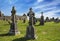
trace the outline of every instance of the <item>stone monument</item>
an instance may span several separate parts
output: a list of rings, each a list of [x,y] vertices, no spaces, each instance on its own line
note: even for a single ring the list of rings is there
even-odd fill
[[[40,25],[44,25],[44,19],[43,12],[41,12],[41,14]]]
[[[50,22],[52,22],[53,20],[53,23],[55,18],[53,16],[51,19],[50,17]]]
[[[1,10],[0,12],[0,18],[1,16]]]
[[[27,15],[29,16],[29,26],[27,27],[26,36],[27,39],[35,39],[35,35],[34,31],[33,20],[34,13],[32,12],[32,8],[30,8],[30,10]]]
[[[26,15],[27,14],[23,14],[24,19],[23,17],[23,23],[27,22],[26,21],[26,17],[25,19]]]
[[[20,34],[20,32],[18,32],[17,28],[17,24],[16,15],[16,11],[14,5],[12,8],[11,14],[12,13],[11,17],[12,17],[11,21],[12,21],[10,24],[10,29],[9,34],[14,35]]]
[[[55,23],[59,23],[59,18],[57,17],[54,21]]]
[[[33,24],[34,26],[36,22],[35,19],[35,13],[31,10],[30,10],[28,14],[26,15],[28,16],[30,12],[33,16]],[[29,8],[31,9],[33,8]]]
[[[50,21],[49,17],[46,17],[45,22],[50,22]]]
[[[3,20],[4,16],[5,15],[1,12],[3,11],[0,11],[0,20]]]

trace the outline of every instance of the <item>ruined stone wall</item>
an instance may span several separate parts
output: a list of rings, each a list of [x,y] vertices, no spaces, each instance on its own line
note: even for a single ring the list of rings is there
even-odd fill
[[[0,20],[11,20],[11,16],[2,16],[4,17],[0,17]],[[27,16],[16,16],[16,19],[19,20],[23,20],[24,18],[27,19]]]

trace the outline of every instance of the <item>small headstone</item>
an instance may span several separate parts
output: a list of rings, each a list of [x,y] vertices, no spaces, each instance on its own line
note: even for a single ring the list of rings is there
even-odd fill
[[[24,19],[23,17],[23,23],[27,22],[26,21],[26,17],[25,19],[26,15],[27,14],[23,14]]]
[[[14,35],[20,34],[17,29],[17,24],[16,20],[17,22],[16,17],[16,11],[13,5],[12,9],[11,13],[12,13],[11,17],[12,17],[11,21],[13,22],[11,23],[10,24],[10,29],[9,34]]]
[[[54,21],[54,17],[52,17],[51,19],[50,17],[50,22],[53,21]]]
[[[49,17],[46,17],[45,22],[50,22]]]
[[[57,18],[53,21],[56,23],[59,23],[59,18]]]
[[[44,19],[43,12],[41,12],[40,24],[40,25],[44,25]]]
[[[34,31],[33,20],[34,12],[33,14],[32,9],[31,7],[29,13],[28,11],[29,21],[29,26],[27,27],[26,36],[27,39],[35,39],[35,35]]]
[[[12,22],[8,20],[6,21],[10,24]]]

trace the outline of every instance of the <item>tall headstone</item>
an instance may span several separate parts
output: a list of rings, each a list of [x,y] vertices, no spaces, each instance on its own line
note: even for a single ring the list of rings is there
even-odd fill
[[[1,10],[0,12],[0,18],[1,16]]]
[[[33,14],[32,9],[31,7],[29,13],[28,11],[29,21],[29,26],[27,27],[26,36],[27,39],[35,39],[35,35],[34,31],[33,20],[34,12]]]
[[[0,20],[3,20],[4,16],[4,15],[0,10]]]
[[[30,13],[33,15],[33,24],[34,26],[36,22],[35,19],[35,13],[31,10],[30,10],[28,14],[27,13],[27,17]],[[29,8],[31,9],[33,8]]]
[[[44,25],[44,19],[43,12],[41,12],[40,24],[40,25]]]
[[[4,15],[0,10],[0,17],[3,17]]]
[[[10,25],[10,29],[9,34],[14,35],[20,34],[17,29],[17,24],[16,15],[16,11],[14,5],[12,8],[11,14],[12,13],[11,17],[12,17],[11,21],[12,21]]]

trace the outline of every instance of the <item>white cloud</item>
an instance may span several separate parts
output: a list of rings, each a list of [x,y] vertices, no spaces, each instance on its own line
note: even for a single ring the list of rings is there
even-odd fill
[[[34,3],[35,6],[32,8],[35,10],[40,9],[40,11],[36,12],[36,16],[38,19],[41,15],[40,13],[42,10],[44,13],[44,17],[46,18],[47,17],[51,18],[52,17],[56,17],[54,18],[59,17],[60,18],[59,16],[55,16],[56,14],[54,13],[59,12],[60,12],[59,8],[58,10],[56,6],[56,4],[57,6],[60,2],[59,0],[53,0],[52,2],[45,4],[41,5],[43,4],[39,5],[39,3],[36,3],[36,6]],[[46,11],[49,10],[51,11],[45,12],[43,11]]]
[[[45,0],[37,0],[37,2],[41,2]]]
[[[53,17],[57,18],[58,17],[60,18],[59,16],[55,16],[53,15],[57,15],[54,13],[59,12],[60,12],[60,10],[53,10],[45,13],[43,13],[44,17],[44,19],[47,17],[52,18]],[[38,13],[34,14],[37,16],[34,17],[40,18],[41,14],[42,13]]]
[[[35,9],[44,9],[45,7],[45,9],[50,6],[54,6],[58,5],[60,2],[59,0],[53,0],[53,1],[49,3],[45,2],[48,4],[42,4],[40,5],[39,3],[35,3],[33,7]],[[50,7],[50,8],[51,8],[52,7]]]
[[[35,9],[44,8],[50,6],[54,6],[60,3],[60,1],[56,0],[58,1],[54,0],[53,2],[47,4],[39,5],[36,3],[38,6],[34,6],[33,8]]]

